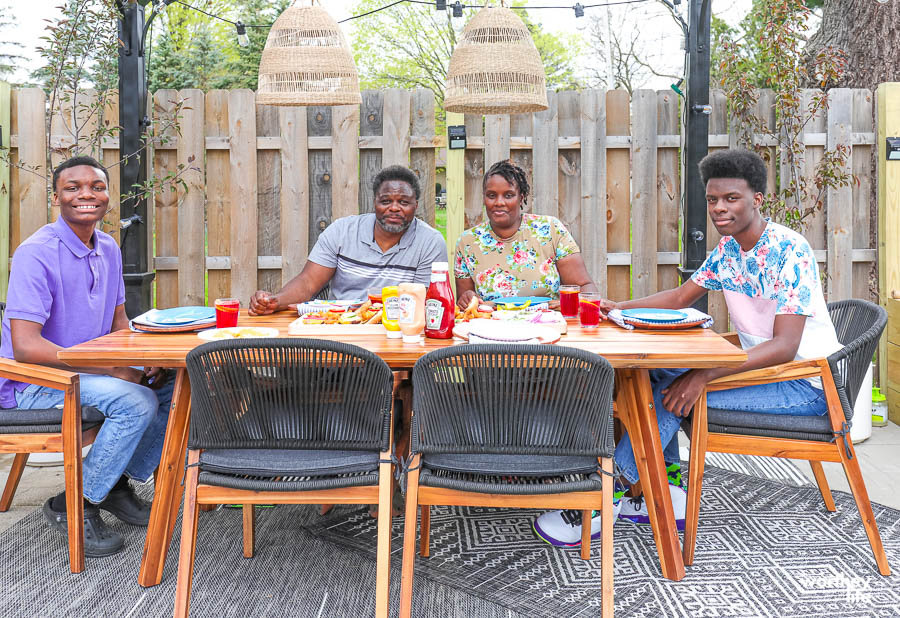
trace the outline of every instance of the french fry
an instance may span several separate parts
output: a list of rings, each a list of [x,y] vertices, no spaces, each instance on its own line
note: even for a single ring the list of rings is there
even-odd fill
[[[472,319],[477,314],[478,310],[479,299],[475,296],[473,296],[463,313],[463,319],[466,320]]]
[[[379,310],[374,312],[372,316],[367,320],[363,323],[370,324],[380,324],[382,321],[382,312],[383,311]]]

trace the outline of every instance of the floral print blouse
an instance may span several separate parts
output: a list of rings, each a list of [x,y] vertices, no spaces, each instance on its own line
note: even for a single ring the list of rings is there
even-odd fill
[[[557,261],[580,251],[573,237],[560,220],[551,216],[523,213],[519,230],[511,239],[501,240],[493,232],[488,220],[464,232],[457,242],[454,271],[456,279],[467,278],[472,279],[478,296],[485,300],[492,300],[513,296],[546,296],[555,299],[559,296],[560,277],[556,265]]]

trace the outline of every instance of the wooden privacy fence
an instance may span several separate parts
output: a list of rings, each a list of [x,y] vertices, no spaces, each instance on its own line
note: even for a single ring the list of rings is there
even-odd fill
[[[285,108],[256,105],[253,91],[161,90],[153,98],[153,118],[160,123],[181,98],[180,133],[153,147],[152,173],[159,177],[180,170],[187,187],[154,195],[151,222],[155,237],[156,300],[159,307],[205,303],[217,297],[234,296],[246,300],[256,288],[276,289],[300,271],[317,236],[335,218],[372,210],[371,180],[381,167],[395,162],[411,166],[422,182],[419,216],[434,224],[435,161],[447,138],[435,135],[434,97],[428,90],[406,90],[364,91],[362,106]],[[508,157],[526,169],[533,189],[528,209],[560,217],[579,242],[591,275],[609,298],[621,300],[677,285],[681,204],[680,101],[672,90],[635,92],[587,90],[549,93],[550,108],[542,113],[507,116],[464,116],[468,143],[459,165],[448,162],[448,230],[455,231],[448,244],[452,253],[457,231],[482,221],[481,180],[485,167]],[[811,174],[826,145],[845,144],[853,148],[849,165],[860,181],[851,187],[829,192],[825,210],[808,221],[804,231],[827,273],[826,286],[830,300],[852,297],[870,298],[869,279],[875,260],[870,168],[874,136],[872,95],[868,90],[831,90],[831,110],[806,126],[804,172]],[[0,98],[0,124],[11,127],[11,160],[36,168],[37,174],[11,167],[8,213],[0,211],[0,220],[9,225],[5,257],[30,233],[57,215],[48,208],[47,160],[59,161],[74,143],[69,129],[78,113],[71,108],[52,120],[49,153],[44,114],[47,99],[39,89],[19,89],[8,95],[10,120],[4,123]],[[713,92],[709,148],[726,148],[730,142],[724,95]],[[108,165],[119,159],[116,138],[102,140],[102,160]],[[713,295],[709,307],[724,328],[725,309],[721,297]],[[105,224],[112,233],[118,233],[118,211],[113,209]],[[98,122],[114,121],[118,113],[113,100]],[[118,168],[111,168],[112,195],[119,196]],[[759,109],[770,109],[771,93],[763,92]],[[718,238],[710,223],[708,245],[712,249]],[[772,166],[769,187],[774,189],[779,177]],[[772,124],[771,112],[762,115]]]

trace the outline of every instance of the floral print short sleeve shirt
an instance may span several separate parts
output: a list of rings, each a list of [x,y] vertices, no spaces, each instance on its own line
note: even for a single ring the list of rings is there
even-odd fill
[[[517,233],[511,239],[501,240],[494,234],[488,220],[466,231],[460,237],[457,244],[454,270],[456,278],[468,278],[473,280],[476,292],[482,299],[491,300],[513,296],[546,296],[557,299],[559,295],[560,276],[556,265],[557,261],[580,251],[572,236],[560,220],[555,217],[525,213]]]

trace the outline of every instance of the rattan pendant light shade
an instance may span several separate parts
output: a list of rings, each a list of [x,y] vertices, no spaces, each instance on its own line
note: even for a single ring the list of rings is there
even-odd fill
[[[339,26],[324,9],[318,6],[292,7],[286,9],[277,19],[270,30],[260,61],[257,102],[261,104],[288,106],[333,105],[361,104],[358,74],[347,43]]]
[[[485,7],[467,24],[451,58],[446,82],[444,107],[449,112],[494,114],[535,112],[547,110],[546,80],[542,62],[529,31],[520,18],[510,9],[502,7]]]

